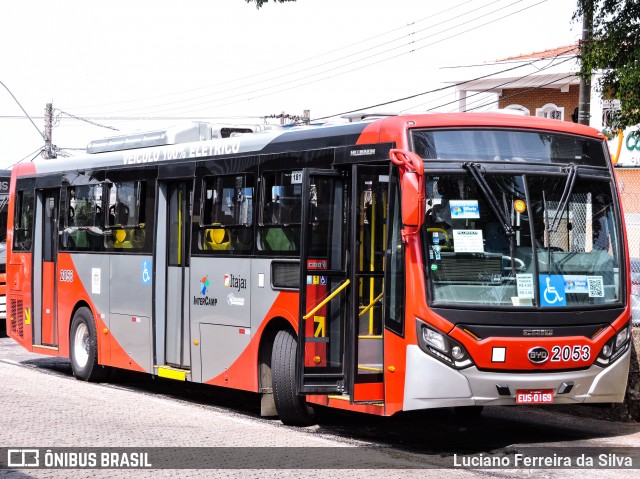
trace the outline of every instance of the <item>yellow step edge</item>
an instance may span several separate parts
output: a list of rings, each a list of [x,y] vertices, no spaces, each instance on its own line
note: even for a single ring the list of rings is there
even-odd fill
[[[384,369],[380,368],[364,366],[358,366],[358,370],[369,371],[382,373]]]
[[[58,351],[60,349],[56,346],[37,345],[33,345],[33,348],[39,348],[43,349],[50,350]]]
[[[156,366],[157,371],[157,375],[160,377],[182,381],[186,381],[187,377],[191,370],[184,370],[163,366]]]
[[[328,395],[329,400],[330,399],[333,399],[345,401],[350,401],[350,396],[346,395]]]
[[[382,340],[384,336],[380,335],[360,335],[359,334],[358,339],[369,339]]]
[[[350,396],[347,396],[329,395],[328,398],[331,399],[345,401],[350,401]],[[369,403],[366,405],[377,407],[384,407],[384,403]]]

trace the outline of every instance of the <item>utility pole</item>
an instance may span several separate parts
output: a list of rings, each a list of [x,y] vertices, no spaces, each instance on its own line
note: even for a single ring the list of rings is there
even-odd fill
[[[579,89],[578,123],[586,125],[589,125],[590,121],[591,72],[587,72],[590,74],[587,78],[581,77]],[[580,44],[582,50],[584,47],[585,43],[592,41],[593,35],[593,0],[582,0],[583,8],[583,19],[582,38]]]
[[[45,107],[45,112],[44,116],[45,124],[45,130],[44,135],[45,145],[43,153],[43,157],[46,159],[51,159],[56,158],[56,156],[52,142],[52,134],[53,112],[52,103],[47,103]]]

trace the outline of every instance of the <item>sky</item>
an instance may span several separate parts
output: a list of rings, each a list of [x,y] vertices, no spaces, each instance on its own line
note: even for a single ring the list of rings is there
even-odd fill
[[[360,109],[379,112],[400,112],[451,111],[455,109],[453,89],[421,94],[445,86],[448,80],[457,79],[455,68],[572,44],[580,38],[581,25],[571,20],[578,0],[384,0],[303,0],[282,4],[270,2],[260,9],[242,0],[9,0],[4,6],[0,20],[0,166],[5,169],[20,161],[31,161],[43,145],[45,103],[54,104],[53,143],[69,155],[79,154],[89,141],[113,135],[164,128],[189,119],[216,122],[263,123],[265,116],[281,114],[298,115],[309,109],[312,119],[335,120],[335,115]],[[414,98],[376,107],[374,106],[410,96]],[[17,101],[36,124],[29,122]]]

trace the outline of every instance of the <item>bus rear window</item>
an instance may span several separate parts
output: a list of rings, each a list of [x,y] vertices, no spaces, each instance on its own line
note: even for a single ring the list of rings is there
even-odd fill
[[[422,158],[435,160],[529,162],[534,163],[574,164],[583,166],[606,167],[607,164],[602,141],[593,139],[565,134],[556,134],[548,132],[475,129],[463,130],[443,129],[441,130],[419,130],[413,132],[414,149]]]

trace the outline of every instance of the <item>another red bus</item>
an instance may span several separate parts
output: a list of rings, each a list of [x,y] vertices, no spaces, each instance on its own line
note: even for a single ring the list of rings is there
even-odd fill
[[[620,201],[605,137],[591,128],[565,122],[499,114],[434,114],[370,118],[344,124],[262,131],[258,128],[196,124],[192,128],[112,138],[92,143],[82,157],[17,165],[12,173],[8,225],[8,335],[31,351],[70,358],[74,375],[81,380],[104,380],[111,367],[260,393],[263,415],[279,415],[285,424],[310,425],[315,404],[380,415],[428,408],[531,404],[619,402],[624,398],[630,355],[629,265]]]
[[[11,172],[8,170],[0,170],[0,319],[1,323],[0,328],[5,333],[6,315],[6,242],[7,220],[10,178]]]

